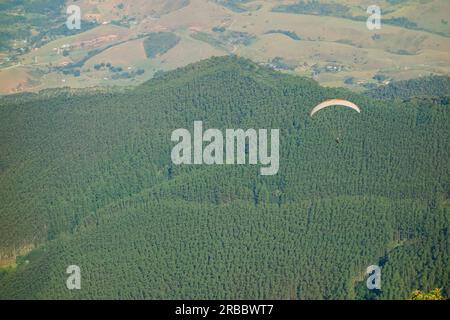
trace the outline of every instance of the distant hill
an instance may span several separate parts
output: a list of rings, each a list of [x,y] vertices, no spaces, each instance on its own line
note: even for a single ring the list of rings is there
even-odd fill
[[[448,163],[450,120],[448,105],[429,101],[418,103],[378,100],[342,89],[325,88],[308,79],[279,73],[243,59],[225,57],[206,60],[171,72],[167,72],[133,89],[52,90],[36,95],[9,97],[0,101],[0,298],[12,298],[215,299],[367,299],[408,298],[413,290],[429,290],[439,287],[448,296],[448,192],[449,188]],[[192,129],[194,120],[202,120],[206,128],[280,128],[280,170],[276,176],[260,176],[258,165],[176,166],[170,161],[171,132],[178,128]],[[339,108],[320,111],[314,119],[309,116],[310,109],[324,99],[337,97],[349,100],[361,106],[362,114]],[[382,292],[371,293],[365,288],[366,268],[374,263],[382,266]],[[82,274],[82,290],[70,291],[66,288],[66,267],[74,264],[80,266]],[[336,134],[341,136],[341,144],[335,142]]]
[[[416,97],[429,97],[450,96],[450,76],[430,76],[409,80],[392,82],[388,85],[373,89],[368,91],[368,95],[376,98],[387,99],[392,99],[397,98],[404,99],[408,99]]]

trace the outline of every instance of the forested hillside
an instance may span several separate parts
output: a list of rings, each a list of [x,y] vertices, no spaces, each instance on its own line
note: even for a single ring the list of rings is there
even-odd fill
[[[406,299],[416,289],[427,291],[442,287],[444,296],[448,296],[449,280],[448,247],[450,118],[448,99],[401,101],[378,100],[342,89],[322,88],[314,81],[273,71],[243,59],[225,57],[206,60],[172,72],[158,74],[156,78],[134,89],[63,90],[47,91],[38,95],[5,97],[0,102],[0,258],[9,262],[17,256],[16,262],[0,268],[0,298],[125,298],[318,299]],[[205,128],[280,128],[280,170],[276,176],[260,176],[258,166],[243,165],[193,166],[176,166],[171,163],[171,132],[178,128],[192,129],[195,120],[202,120]],[[311,107],[328,98],[346,98],[362,107],[361,114],[340,108],[324,110],[313,119],[308,115]],[[366,267],[378,263],[382,268],[382,289],[374,293],[366,289]],[[66,267],[74,264],[81,267],[83,289],[70,291],[66,288]],[[338,145],[335,141],[337,133],[342,140]]]
[[[399,98],[404,100],[413,98],[424,97],[446,97],[450,96],[450,76],[429,76],[415,79],[399,81],[395,81],[385,86],[369,90],[368,94],[373,97],[384,99],[392,99]]]

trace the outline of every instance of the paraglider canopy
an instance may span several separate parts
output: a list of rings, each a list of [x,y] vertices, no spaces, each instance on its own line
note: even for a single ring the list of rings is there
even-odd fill
[[[342,106],[347,107],[358,112],[358,113],[362,113],[359,107],[355,104],[349,101],[341,99],[330,99],[322,102],[316,106],[311,110],[310,115],[311,117],[316,113],[321,110],[330,106]],[[341,136],[343,130],[338,128],[338,129],[334,130],[337,136],[335,140],[337,144],[341,143],[340,135]]]
[[[313,108],[310,113],[310,116],[312,116],[319,111],[327,107],[336,105],[340,106],[344,106],[352,109],[358,112],[359,113],[361,112],[360,108],[355,104],[349,101],[341,99],[331,99],[322,102]]]

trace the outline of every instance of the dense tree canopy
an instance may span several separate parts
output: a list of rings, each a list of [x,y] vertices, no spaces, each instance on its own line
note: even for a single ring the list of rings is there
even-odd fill
[[[53,90],[34,95],[4,97],[0,102],[0,259],[17,258],[16,267],[0,268],[0,298],[173,298],[372,299],[409,298],[414,289],[428,291],[439,286],[445,296],[449,291],[448,220],[450,124],[448,99],[425,99],[406,101],[378,100],[341,89],[323,88],[311,80],[283,74],[260,67],[246,60],[228,57],[208,60],[166,73],[135,89]],[[235,166],[176,166],[171,163],[171,132],[178,128],[192,129],[195,120],[201,120],[207,128],[280,128],[280,170],[276,176],[260,176],[258,166],[243,165]],[[313,118],[309,116],[310,108],[329,98],[348,99],[362,108],[361,114],[340,108],[328,108]],[[366,288],[366,267],[377,263],[382,269],[382,288],[375,293]],[[80,266],[82,274],[82,290],[69,291],[66,287],[66,267],[73,264]],[[334,142],[336,127],[341,135],[341,144]]]

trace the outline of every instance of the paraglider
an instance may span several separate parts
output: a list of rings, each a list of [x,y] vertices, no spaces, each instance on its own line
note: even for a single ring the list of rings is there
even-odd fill
[[[359,113],[361,113],[361,109],[355,104],[349,101],[341,99],[330,99],[324,101],[320,103],[311,110],[310,114],[311,118],[314,114],[323,109],[332,106],[342,106],[347,107]],[[341,140],[339,136],[335,138],[336,144],[340,144]]]
[[[313,108],[310,113],[310,116],[312,116],[319,111],[327,107],[336,105],[337,106],[343,106],[348,107],[358,112],[359,113],[361,112],[360,108],[355,104],[349,101],[341,99],[329,99],[331,100],[326,100],[322,102]]]

